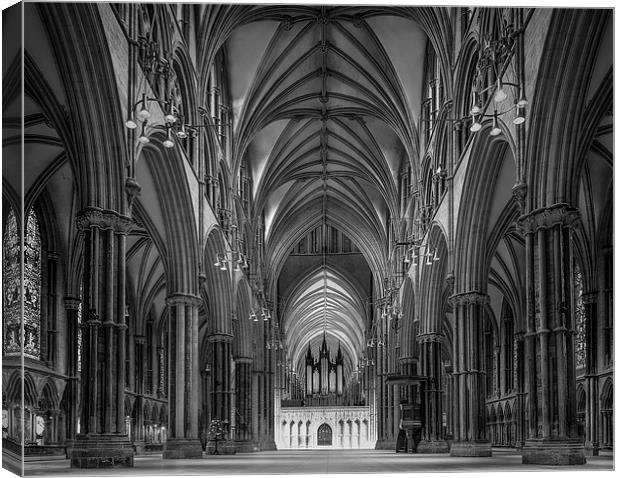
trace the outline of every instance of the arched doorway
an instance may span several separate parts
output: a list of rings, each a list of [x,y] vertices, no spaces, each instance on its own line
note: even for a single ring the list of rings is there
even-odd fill
[[[318,428],[317,437],[317,446],[332,446],[332,429],[328,424],[324,423]]]

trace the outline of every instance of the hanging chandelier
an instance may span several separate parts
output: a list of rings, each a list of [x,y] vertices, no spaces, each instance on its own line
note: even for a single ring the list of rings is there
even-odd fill
[[[513,120],[513,125],[522,125],[525,121],[525,110],[528,103],[523,87],[520,83],[507,82],[503,78],[514,52],[515,37],[522,32],[516,32],[511,25],[505,25],[499,37],[494,39],[485,38],[480,42],[478,61],[476,67],[476,73],[472,86],[472,105],[469,113],[471,117],[470,131],[476,133],[482,129],[482,119],[487,118],[492,118],[492,127],[489,136],[499,136],[502,132],[497,118],[507,113],[516,110],[515,116]],[[501,110],[503,102],[509,97],[505,87],[514,88],[516,92],[514,105]],[[493,103],[493,114],[485,113],[491,102]],[[490,77],[495,79],[489,82]]]
[[[152,122],[151,128],[166,131],[166,137],[162,143],[165,148],[170,149],[174,147],[176,139],[184,140],[189,137],[195,137],[200,129],[213,128],[219,128],[232,125],[229,123],[221,123],[212,110],[211,115],[205,107],[197,107],[198,114],[202,120],[201,124],[194,125],[186,122],[181,106],[182,99],[176,79],[176,75],[172,67],[172,61],[170,55],[166,52],[160,53],[158,42],[151,38],[149,33],[128,41],[130,45],[136,47],[138,51],[136,64],[141,68],[144,75],[143,83],[138,87],[138,91],[143,90],[138,95],[140,99],[133,104],[129,104],[125,127],[130,130],[134,130],[140,127],[138,142],[144,145],[150,142],[147,128]],[[154,103],[158,104],[163,116],[163,124],[152,123],[153,116],[149,106]],[[134,97],[131,84],[129,88],[128,103]],[[150,90],[154,96],[148,96],[146,84],[150,85]],[[147,30],[151,31],[154,25],[149,25]],[[163,91],[159,91],[159,85],[163,85]],[[130,69],[137,65],[129,64]],[[128,55],[130,63],[132,55]]]

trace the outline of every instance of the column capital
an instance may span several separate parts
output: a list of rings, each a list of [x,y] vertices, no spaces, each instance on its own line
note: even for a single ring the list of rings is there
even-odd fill
[[[96,227],[102,229],[110,229],[120,233],[127,233],[131,231],[135,224],[132,218],[111,210],[106,210],[95,207],[88,207],[79,212],[75,220],[78,231],[85,231],[92,227]]]
[[[175,294],[168,296],[166,300],[167,305],[171,306],[178,305],[186,305],[199,307],[203,301],[201,297],[192,294],[180,293],[175,293]]]
[[[232,343],[233,336],[229,334],[221,333],[217,333],[208,336],[207,339],[210,343],[219,342]]]
[[[518,218],[517,223],[517,227],[523,235],[536,232],[539,229],[544,229],[551,228],[557,225],[573,227],[579,221],[580,217],[579,211],[575,208],[564,203],[560,203],[548,207],[535,210]]]
[[[76,297],[66,296],[63,299],[65,307],[65,309],[70,310],[78,310],[82,300]]]
[[[441,341],[444,336],[443,334],[435,332],[431,332],[427,333],[421,333],[417,335],[417,339],[419,343],[441,342]]]
[[[476,291],[470,291],[468,292],[455,294],[449,297],[448,300],[451,305],[456,306],[466,304],[477,304],[484,305],[489,303],[489,297],[487,294]]]
[[[408,356],[406,357],[401,357],[399,358],[399,362],[402,364],[414,364],[418,362],[418,358],[413,356]]]
[[[146,343],[146,337],[143,335],[134,335],[134,341],[136,344],[143,345]]]
[[[101,321],[98,313],[97,313],[96,309],[90,309],[89,313],[88,314],[87,319],[84,324],[84,326],[89,325],[100,325]]]

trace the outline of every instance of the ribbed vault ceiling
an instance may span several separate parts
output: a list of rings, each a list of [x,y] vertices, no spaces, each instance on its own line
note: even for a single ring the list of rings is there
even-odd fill
[[[352,372],[362,351],[365,340],[364,334],[366,318],[366,313],[363,299],[358,288],[342,274],[331,268],[321,268],[304,277],[292,293],[284,308],[283,324],[294,370],[302,377],[305,372],[304,366],[308,343],[316,358],[322,341],[324,329],[328,347],[334,359],[339,345],[343,351],[345,376]]]
[[[254,183],[254,221],[265,214],[266,262],[273,280],[277,277],[293,245],[313,228],[324,222],[332,223],[352,238],[362,252],[375,277],[385,277],[387,266],[386,247],[389,225],[399,221],[398,177],[403,168],[416,161],[417,141],[417,119],[422,92],[423,62],[427,39],[415,22],[378,9],[318,7],[286,7],[284,21],[273,21],[274,8],[263,10],[272,13],[262,18],[258,9],[251,21],[235,29],[226,44],[234,133],[234,170],[246,160]],[[327,296],[328,342],[334,353],[341,342],[348,372],[353,369],[364,342],[365,314],[362,298],[338,270],[327,272],[327,294],[322,270],[299,279],[299,286],[289,298],[282,320],[295,367],[303,363],[308,343],[316,349],[322,339],[325,295]]]

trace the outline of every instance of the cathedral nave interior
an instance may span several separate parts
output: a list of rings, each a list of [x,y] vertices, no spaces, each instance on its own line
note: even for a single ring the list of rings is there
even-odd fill
[[[524,465],[579,465],[614,452],[613,199],[613,10],[605,9],[240,4],[26,2],[3,10],[3,359],[2,364],[3,466],[17,472],[35,470],[34,461],[57,460],[67,468],[135,467],[142,456],[165,464],[180,460],[300,450],[375,450],[389,464],[393,453],[436,454],[443,466],[464,457],[495,457],[511,452]]]

